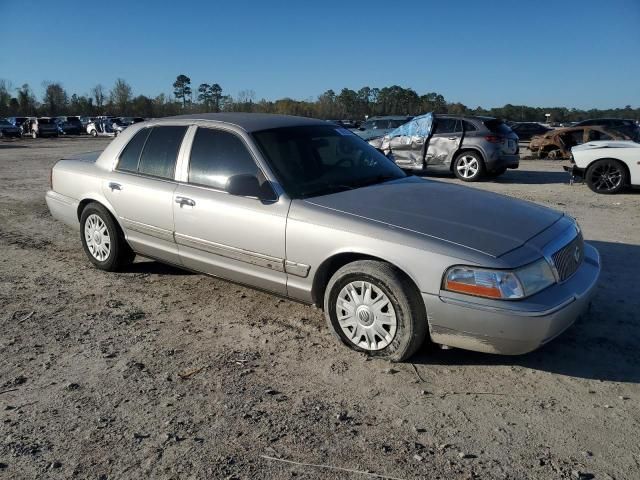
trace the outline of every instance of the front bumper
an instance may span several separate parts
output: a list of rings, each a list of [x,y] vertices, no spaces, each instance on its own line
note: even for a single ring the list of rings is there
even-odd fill
[[[574,323],[588,308],[600,274],[600,259],[597,250],[585,243],[585,258],[583,263],[573,276],[563,283],[554,285],[531,297],[518,301],[504,301],[488,300],[452,294],[443,291],[438,295],[422,294],[428,315],[431,338],[435,343],[475,351],[511,355],[522,354],[532,351],[557,337]]]

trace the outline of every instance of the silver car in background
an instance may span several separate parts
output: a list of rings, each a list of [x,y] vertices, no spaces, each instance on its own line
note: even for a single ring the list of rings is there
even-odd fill
[[[578,224],[563,213],[520,200],[478,190],[409,176],[389,159],[348,130],[319,120],[275,115],[230,113],[172,117],[131,125],[100,154],[59,161],[52,170],[52,185],[45,198],[53,216],[80,231],[80,240],[90,261],[98,268],[111,271],[127,267],[136,254],[322,306],[330,329],[342,342],[357,351],[398,361],[411,357],[427,339],[443,345],[493,353],[519,354],[531,351],[565,331],[587,307],[601,271],[598,252],[583,240]]]

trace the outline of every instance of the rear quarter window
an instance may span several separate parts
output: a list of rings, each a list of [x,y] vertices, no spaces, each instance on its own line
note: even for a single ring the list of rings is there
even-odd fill
[[[138,172],[142,174],[169,179],[173,179],[177,157],[187,126],[162,126],[152,128],[144,147],[138,166]]]
[[[138,131],[125,147],[120,156],[117,168],[119,170],[134,172],[138,172],[138,165],[141,153],[147,138],[151,129],[145,128]]]
[[[512,129],[504,122],[500,120],[494,119],[492,120],[487,120],[483,122],[487,129],[493,133],[503,135],[507,135],[513,133]]]

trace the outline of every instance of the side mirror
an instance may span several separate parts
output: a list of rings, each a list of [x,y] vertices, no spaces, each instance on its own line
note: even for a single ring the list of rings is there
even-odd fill
[[[259,197],[261,191],[258,179],[254,176],[249,174],[239,174],[228,177],[225,189],[231,195],[255,197]]]

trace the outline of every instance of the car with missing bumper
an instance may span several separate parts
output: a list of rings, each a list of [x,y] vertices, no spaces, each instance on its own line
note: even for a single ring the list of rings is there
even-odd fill
[[[22,136],[21,128],[15,126],[6,119],[0,117],[0,138],[18,138]]]
[[[561,334],[587,309],[601,270],[598,251],[584,241],[577,222],[563,213],[524,201],[460,186],[409,176],[383,154],[346,129],[320,120],[277,115],[231,113],[190,115],[153,120],[130,126],[102,152],[58,161],[53,167],[46,201],[53,216],[78,230],[84,251],[95,267],[110,271],[125,268],[138,255],[215,276],[322,307],[329,327],[344,344],[358,351],[398,362],[412,356],[427,339],[441,345],[502,354],[521,354],[535,349]]]
[[[571,166],[563,168],[571,173],[572,178],[583,178],[589,188],[596,193],[609,194],[615,194],[630,186],[640,186],[640,143],[632,141],[596,141],[573,147],[571,151]]]

